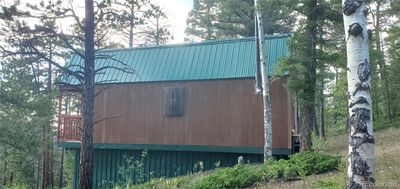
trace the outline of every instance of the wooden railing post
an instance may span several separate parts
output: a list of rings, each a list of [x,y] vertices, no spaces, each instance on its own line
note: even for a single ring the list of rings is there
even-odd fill
[[[60,92],[58,99],[59,104],[58,105],[58,118],[57,133],[57,141],[60,141],[61,137],[61,123],[62,125],[61,121],[62,121],[61,117],[61,113],[62,109],[61,110],[62,104],[62,99],[63,93],[61,89]]]
[[[61,119],[60,124],[61,126],[58,131],[59,141],[81,141],[82,117],[79,115],[60,115]]]

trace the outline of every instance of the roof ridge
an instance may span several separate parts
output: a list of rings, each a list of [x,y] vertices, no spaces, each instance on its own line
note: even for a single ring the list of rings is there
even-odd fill
[[[210,40],[207,40],[199,42],[181,43],[172,44],[149,46],[121,48],[116,48],[104,49],[97,51],[100,52],[104,52],[125,51],[134,50],[151,49],[166,48],[183,47],[213,44],[228,43],[232,43],[240,41],[251,41],[255,39],[254,37],[244,37],[240,38],[228,39]],[[263,37],[266,39],[275,39],[294,36],[293,35],[293,33],[284,33],[280,34],[266,35]]]

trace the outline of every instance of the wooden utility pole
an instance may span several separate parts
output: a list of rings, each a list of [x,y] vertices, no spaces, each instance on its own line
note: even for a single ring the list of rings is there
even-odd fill
[[[263,24],[262,15],[258,7],[258,0],[255,0],[255,7],[257,24],[258,32],[258,41],[255,42],[258,43],[258,49],[260,60],[260,67],[262,82],[263,105],[264,113],[264,160],[268,159],[268,158],[272,157],[272,129],[271,108],[271,103],[269,93],[269,85],[268,80],[267,65],[265,61],[265,53],[264,48],[265,44],[265,40],[263,28]]]
[[[366,17],[368,10],[365,5],[365,0],[359,0],[355,1],[349,0],[343,0],[343,10],[344,22],[347,44],[347,68],[348,90],[349,102],[348,109],[350,117],[349,122],[350,128],[348,178],[347,188],[374,188],[375,179],[372,174],[374,169],[373,161],[374,149],[374,143],[372,119],[371,80],[371,75],[369,55],[369,42]]]

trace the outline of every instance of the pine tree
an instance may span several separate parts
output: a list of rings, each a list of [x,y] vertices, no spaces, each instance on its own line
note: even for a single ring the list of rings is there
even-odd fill
[[[400,39],[400,27],[398,23],[397,25],[392,27],[389,31],[389,35],[387,38],[390,47],[388,51],[390,61],[390,65],[388,67],[388,78],[390,85],[389,84],[390,95],[389,100],[393,107],[392,116],[394,120],[396,126],[400,121],[400,81],[400,42],[397,40]]]
[[[38,5],[28,5],[28,11],[22,11],[17,4],[2,8],[3,13],[0,15],[4,24],[2,28],[3,36],[8,44],[0,44],[0,49],[3,57],[19,57],[30,58],[36,62],[45,62],[49,63],[63,73],[65,77],[73,77],[81,84],[77,86],[69,86],[77,89],[82,95],[85,102],[83,112],[84,118],[82,143],[81,148],[80,181],[80,188],[92,188],[93,159],[92,155],[93,149],[93,114],[95,74],[105,69],[117,69],[124,72],[132,74],[135,72],[126,64],[112,57],[95,53],[95,46],[96,42],[94,38],[95,32],[95,28],[100,26],[106,13],[100,9],[104,8],[102,4],[98,4],[99,13],[95,16],[93,0],[85,0],[85,7],[86,13],[84,23],[75,13],[73,7],[66,8],[61,1],[56,1],[42,2]],[[66,34],[58,28],[50,27],[43,22],[43,20],[51,19],[55,22],[66,18],[72,18],[76,20],[77,27],[83,30],[85,34],[83,38],[78,35],[72,34]],[[66,51],[84,59],[84,65],[76,65],[68,67],[64,67],[57,61],[61,59]],[[56,49],[59,53],[55,53],[50,56],[44,53],[41,44],[44,39],[62,41],[62,45],[57,45]],[[112,65],[108,65],[98,68],[94,68],[94,58],[111,59]],[[27,23],[25,19],[31,19],[36,20],[38,24],[33,26]],[[84,43],[84,52],[82,52],[83,47],[79,45]],[[60,82],[62,84],[67,85],[69,84]]]
[[[193,8],[190,12],[187,21],[187,27],[185,31],[189,38],[208,40],[229,38],[246,37],[254,36],[254,0],[232,0],[228,1],[220,0],[195,0]],[[292,31],[295,21],[295,16],[287,7],[281,6],[277,1],[271,0],[264,0],[259,3],[260,10],[264,17],[263,21],[264,29],[264,33],[270,35],[276,33],[286,33]]]
[[[107,11],[111,14],[107,14],[105,18],[110,23],[109,27],[121,34],[124,38],[128,40],[128,47],[132,47],[136,45],[147,45],[151,44],[156,45],[162,44],[171,37],[168,26],[161,23],[167,19],[167,17],[161,8],[148,0],[113,0],[106,3]],[[134,43],[135,39],[138,42]]]
[[[387,120],[390,122],[392,118],[391,116],[391,104],[389,101],[390,92],[389,91],[389,82],[387,74],[387,69],[386,67],[387,63],[384,57],[386,53],[383,47],[384,45],[384,33],[387,27],[391,25],[388,21],[388,10],[390,7],[389,0],[374,0],[370,2],[369,9],[371,19],[372,17],[373,34],[371,42],[371,59],[374,63],[374,68],[376,72],[376,78],[373,84],[374,86],[373,88],[378,91],[383,91],[380,93],[375,95],[375,106],[376,112],[383,115],[378,118]]]
[[[0,72],[0,158],[0,186],[16,184],[19,185],[38,185],[41,181],[37,178],[41,178],[40,169],[43,162],[42,157],[42,150],[45,146],[43,143],[43,126],[47,124],[52,119],[53,115],[52,101],[50,96],[45,93],[38,95],[35,93],[36,83],[33,75],[32,68],[28,63],[30,59],[20,59],[6,58],[1,61]],[[43,83],[38,83],[43,91]]]
[[[289,44],[292,54],[281,62],[281,70],[285,69],[290,71],[290,77],[287,85],[292,94],[296,96],[301,113],[300,136],[301,150],[311,150],[311,130],[316,128],[316,108],[322,102],[317,100],[316,95],[321,90],[317,85],[317,81],[318,77],[317,70],[322,74],[325,66],[328,62],[323,60],[327,53],[322,50],[329,45],[322,48],[325,44],[323,38],[329,38],[335,35],[332,29],[329,30],[325,29],[341,21],[341,14],[337,9],[337,5],[330,2],[329,5],[327,1],[319,0],[283,0],[278,3],[289,8],[287,9],[294,11],[298,14],[304,16],[299,18],[299,27],[295,33]],[[335,43],[339,45],[340,41]]]
[[[153,10],[151,15],[152,15],[147,21],[146,25],[140,28],[141,32],[141,38],[144,42],[143,46],[156,45],[161,45],[166,44],[167,40],[174,39],[169,30],[168,24],[166,24],[168,16],[162,11],[160,7],[153,5],[149,5],[153,7],[152,10]]]

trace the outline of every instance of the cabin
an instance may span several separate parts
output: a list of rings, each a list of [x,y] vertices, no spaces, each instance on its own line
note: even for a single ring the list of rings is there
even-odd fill
[[[126,179],[126,171],[132,171],[131,176],[136,183],[153,178],[178,176],[194,172],[235,165],[239,156],[243,157],[246,163],[263,162],[263,110],[262,95],[255,95],[256,50],[254,38],[244,38],[242,39],[211,41],[178,45],[102,50],[97,53],[108,55],[135,68],[136,74],[129,74],[116,69],[107,69],[96,77],[96,91],[101,91],[95,99],[94,156],[94,171],[93,184],[95,188],[106,188]],[[273,156],[286,156],[294,152],[293,132],[296,128],[296,113],[293,100],[285,87],[287,76],[280,76],[270,80],[270,93],[272,102]],[[77,187],[82,120],[80,109],[80,96],[70,87],[61,86],[59,98],[57,138],[59,146],[75,153],[74,168],[74,187]],[[279,59],[288,55],[288,40],[291,34],[266,36],[266,58],[270,76]],[[79,56],[72,56],[67,66],[82,65],[83,61]],[[107,64],[110,59],[98,59],[95,64],[98,68]],[[73,78],[63,77],[62,81],[73,85],[78,83]],[[128,167],[136,161],[144,165],[134,170]]]

